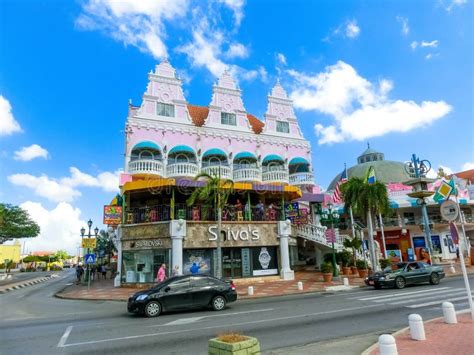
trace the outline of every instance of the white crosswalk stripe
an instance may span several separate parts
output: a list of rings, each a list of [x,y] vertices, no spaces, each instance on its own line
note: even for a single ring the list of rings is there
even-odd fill
[[[436,288],[428,287],[425,289],[414,291],[406,290],[400,290],[375,296],[356,298],[359,301],[375,303],[380,303],[390,305],[403,305],[408,308],[418,308],[440,304],[446,301],[450,302],[467,301],[467,295],[464,288],[444,287],[438,287]]]

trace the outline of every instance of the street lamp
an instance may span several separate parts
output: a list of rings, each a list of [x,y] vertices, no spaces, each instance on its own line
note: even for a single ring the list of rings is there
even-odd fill
[[[335,237],[334,224],[338,224],[340,216],[335,209],[334,211],[332,203],[327,203],[327,210],[323,210],[321,213],[321,219],[323,223],[329,223],[331,228],[330,234],[331,232],[332,254],[333,274],[333,278],[338,278],[338,271],[336,265],[336,254],[334,245]]]
[[[82,239],[86,236],[88,238],[90,238],[94,235],[91,234],[91,228],[93,224],[92,220],[90,218],[87,223],[88,229],[88,234],[86,235],[85,232],[86,231],[84,227],[83,226],[80,230],[81,237]],[[91,264],[87,263],[86,274],[86,278],[88,283],[88,287],[90,287],[90,265]],[[95,236],[97,239],[98,235],[99,229],[97,226],[94,230]],[[88,246],[87,248],[87,254],[91,253],[90,252],[90,250]],[[86,261],[85,257],[84,259],[84,263]]]

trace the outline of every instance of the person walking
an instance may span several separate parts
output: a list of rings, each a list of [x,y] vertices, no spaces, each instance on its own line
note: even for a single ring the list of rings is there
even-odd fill
[[[100,267],[100,271],[102,275],[104,280],[106,279],[106,273],[107,273],[105,264],[102,264]]]
[[[180,275],[179,274],[179,266],[177,265],[176,264],[172,272],[172,277]]]
[[[159,269],[157,274],[156,281],[159,282],[163,282],[166,278],[166,265],[164,262]]]
[[[84,272],[84,270],[82,266],[83,265],[78,264],[76,268],[76,275],[77,279],[76,284],[80,284],[82,276]]]

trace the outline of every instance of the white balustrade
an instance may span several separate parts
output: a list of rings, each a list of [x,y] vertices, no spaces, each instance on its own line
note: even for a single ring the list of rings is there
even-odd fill
[[[138,160],[130,161],[128,167],[128,172],[131,174],[155,174],[163,176],[163,164],[161,161],[148,159],[142,159]]]
[[[299,173],[294,173],[289,175],[289,183],[292,185],[313,185],[314,183],[314,177],[312,173],[306,172],[303,172]]]
[[[288,171],[282,169],[282,170],[273,169],[268,171],[264,171],[262,174],[262,182],[271,183],[275,182],[278,183],[288,183],[289,181],[289,176]]]
[[[229,166],[221,165],[213,165],[211,166],[204,167],[200,170],[203,172],[212,176],[219,176],[220,173],[221,180],[222,179],[231,179],[232,181],[232,174],[231,169]]]
[[[296,225],[294,229],[295,229],[297,236],[330,248],[332,248],[332,243],[328,243],[326,237],[326,233],[327,227],[310,224],[304,224],[302,225]],[[338,233],[336,233],[336,243],[334,243],[335,250],[342,250],[343,246],[342,242],[343,238],[338,238]]]
[[[236,169],[234,168],[233,174],[233,178],[234,182],[244,182],[261,181],[261,173],[260,169],[256,168],[248,168]]]
[[[173,178],[176,177],[193,177],[197,175],[198,173],[198,165],[194,163],[174,163],[167,165],[166,169],[167,175],[167,177]]]

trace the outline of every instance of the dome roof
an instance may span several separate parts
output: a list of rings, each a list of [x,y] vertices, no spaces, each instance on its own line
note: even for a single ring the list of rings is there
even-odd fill
[[[354,166],[347,169],[348,178],[354,177],[365,178],[367,172],[370,166],[373,166],[375,171],[377,181],[385,183],[402,183],[406,181],[410,180],[410,176],[406,173],[405,168],[405,164],[401,162],[382,160],[374,161],[358,164]],[[340,179],[342,172],[333,179],[328,188],[328,191],[334,189],[337,183]]]

